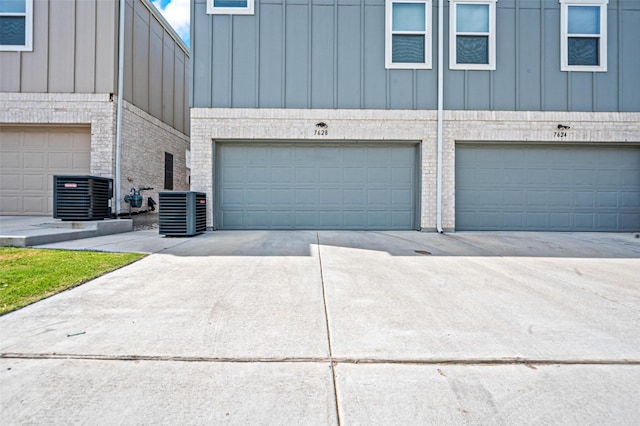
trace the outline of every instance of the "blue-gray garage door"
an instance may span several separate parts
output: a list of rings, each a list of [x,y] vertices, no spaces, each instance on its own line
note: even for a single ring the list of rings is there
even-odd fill
[[[531,145],[527,146],[458,143],[456,147],[455,174],[456,230],[532,230],[555,231],[640,231],[640,147],[608,147]]]
[[[387,144],[369,144],[354,142],[335,144],[284,143],[251,142],[247,143],[216,143],[215,228],[221,229],[416,229],[416,144],[397,143]]]

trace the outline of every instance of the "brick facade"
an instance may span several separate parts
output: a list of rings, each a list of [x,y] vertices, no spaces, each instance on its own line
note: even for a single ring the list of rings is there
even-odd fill
[[[181,133],[138,108],[125,101],[123,108],[122,146],[121,191],[122,196],[128,194],[131,188],[137,188],[141,186],[153,187],[154,191],[145,191],[142,196],[151,196],[158,202],[158,191],[164,190],[164,180],[165,152],[173,154],[173,190],[189,191],[189,172],[186,167],[186,153],[189,149],[189,137]],[[125,209],[127,205],[123,203],[121,208]]]
[[[90,174],[113,178],[115,174],[116,128],[116,97],[111,94],[53,94],[31,93],[0,93],[0,124],[56,126],[61,125],[89,125],[91,129],[91,149]],[[189,138],[126,101],[123,106],[121,189],[121,197],[127,194],[131,187],[143,185],[162,190],[164,182],[164,151],[174,154],[174,190],[188,190],[188,172],[186,168],[185,153],[189,148]],[[155,191],[144,195],[152,195]]]
[[[191,189],[205,192],[209,200],[214,200],[214,140],[256,140],[282,140],[306,142],[329,141],[414,141],[421,144],[421,169],[420,229],[433,231],[436,227],[437,173],[437,117],[435,111],[389,110],[232,109],[193,108],[191,112],[192,177]],[[530,143],[572,144],[640,144],[640,113],[538,112],[490,111],[445,111],[443,126],[443,168],[442,225],[445,230],[455,230],[455,141]],[[328,135],[316,136],[314,132],[319,121],[328,124]],[[570,126],[565,137],[556,137],[558,123]],[[213,203],[208,202],[207,227],[213,226]]]

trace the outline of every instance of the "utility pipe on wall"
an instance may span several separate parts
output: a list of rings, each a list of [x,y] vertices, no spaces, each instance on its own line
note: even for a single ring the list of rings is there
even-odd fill
[[[119,213],[121,208],[120,192],[121,180],[121,157],[122,135],[122,116],[123,98],[124,76],[124,56],[125,20],[126,0],[120,0],[119,5],[119,28],[118,51],[117,100],[116,123],[116,142],[115,165],[115,186],[114,190],[115,202],[115,208],[116,218]]]
[[[442,158],[443,142],[443,83],[444,79],[443,72],[443,52],[444,42],[443,38],[444,4],[444,0],[439,0],[438,11],[438,67],[437,116],[437,194],[436,217],[436,227],[438,233],[443,233],[442,224],[442,172],[443,162]]]

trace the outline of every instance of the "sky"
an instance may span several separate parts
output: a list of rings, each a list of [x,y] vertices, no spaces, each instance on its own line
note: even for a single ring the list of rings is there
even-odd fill
[[[190,0],[151,0],[152,4],[159,10],[164,17],[181,37],[188,46],[190,45]]]

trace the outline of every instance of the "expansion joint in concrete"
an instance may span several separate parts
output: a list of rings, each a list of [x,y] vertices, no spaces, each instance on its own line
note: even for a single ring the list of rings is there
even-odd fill
[[[336,369],[336,363],[333,359],[333,354],[331,334],[327,298],[322,261],[320,240],[319,239],[319,233],[316,233],[317,241],[318,254],[320,274],[322,288],[325,319],[329,354],[331,361],[332,378],[336,411],[336,415],[338,426],[341,425],[340,406],[337,386]]]
[[[323,364],[330,363],[333,369],[339,364],[362,365],[452,365],[482,366],[517,365],[533,366],[552,365],[597,365],[620,366],[635,366],[640,365],[640,358],[622,358],[616,359],[588,358],[565,359],[508,357],[502,358],[428,358],[406,359],[328,357],[219,357],[197,356],[149,355],[136,355],[74,354],[52,353],[8,353],[0,353],[0,359],[49,360],[119,361],[181,362],[236,363],[312,363]]]

